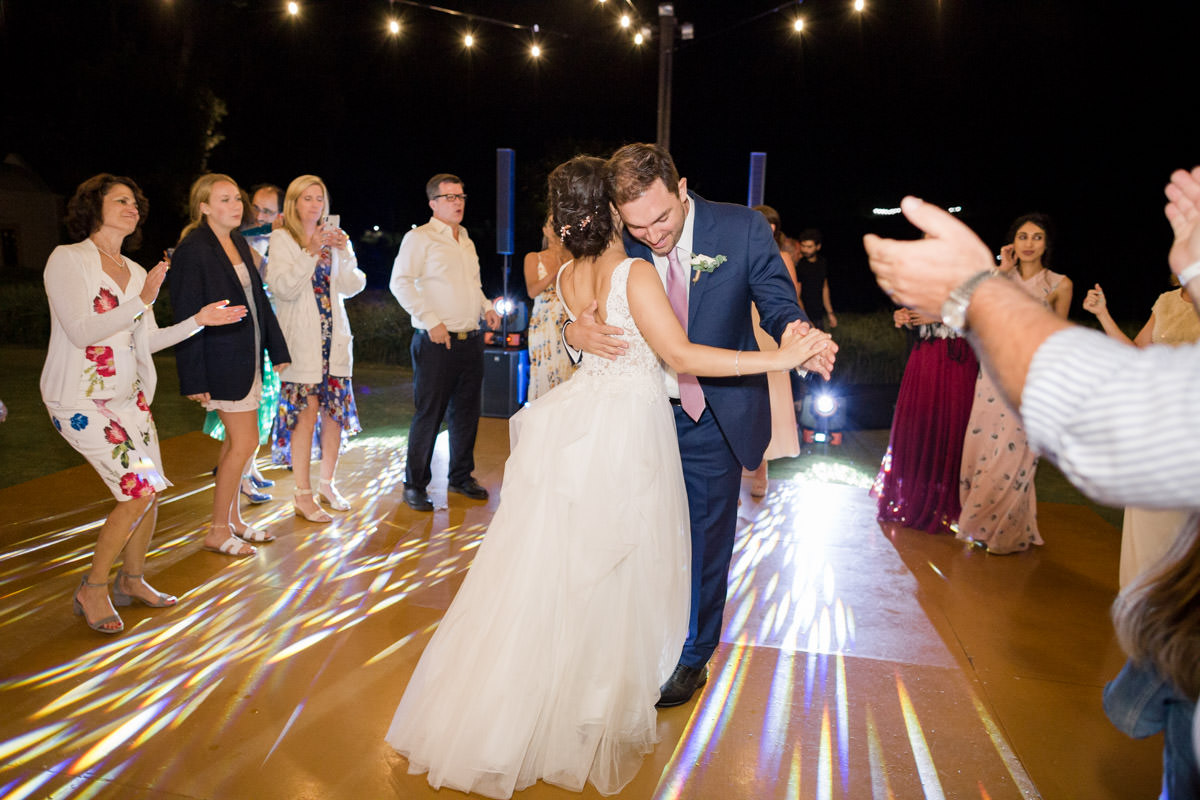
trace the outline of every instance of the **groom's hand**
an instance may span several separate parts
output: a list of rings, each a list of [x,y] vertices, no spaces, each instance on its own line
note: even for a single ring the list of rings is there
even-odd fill
[[[622,328],[598,323],[595,314],[599,304],[594,299],[589,306],[581,313],[574,323],[568,325],[564,335],[568,345],[575,349],[593,355],[613,360],[624,354],[629,344],[620,337],[626,333]]]
[[[830,340],[826,348],[801,364],[800,369],[821,375],[826,381],[830,380],[838,347],[834,341]],[[792,331],[794,335],[802,336],[812,329],[808,323],[797,320],[789,324],[785,332]]]

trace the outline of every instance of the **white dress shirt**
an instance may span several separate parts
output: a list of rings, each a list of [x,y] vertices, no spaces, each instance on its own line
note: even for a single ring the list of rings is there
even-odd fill
[[[404,236],[393,269],[389,288],[403,308],[411,315],[414,329],[429,330],[443,323],[451,333],[478,330],[480,317],[492,308],[492,304],[482,293],[479,262],[475,247],[464,227],[459,226],[456,240],[452,227],[436,218],[431,218],[429,222],[412,230]]]

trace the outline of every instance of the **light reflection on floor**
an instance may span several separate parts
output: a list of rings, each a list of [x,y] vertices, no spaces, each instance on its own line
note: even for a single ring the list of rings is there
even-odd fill
[[[163,797],[435,797],[420,778],[409,778],[380,741],[404,682],[469,564],[495,505],[445,503],[433,516],[413,514],[399,504],[404,455],[395,442],[365,440],[346,452],[339,482],[356,507],[324,530],[294,518],[285,502],[253,511],[252,522],[266,524],[282,536],[253,559],[232,561],[198,551],[199,530],[190,522],[211,498],[199,483],[184,486],[162,509],[154,559],[182,603],[168,611],[123,610],[129,629],[114,639],[98,638],[67,617],[63,599],[91,557],[86,521],[67,515],[61,528],[0,549],[0,638],[33,637],[17,658],[0,660],[0,797],[124,797],[122,788],[155,786]],[[743,505],[722,648],[698,703],[660,713],[662,741],[623,796],[640,798],[769,797],[871,798],[946,797],[1008,798],[1037,796],[986,708],[963,678],[916,603],[874,593],[876,585],[911,595],[891,547],[861,504],[858,484],[835,486],[808,479],[773,483],[767,499]],[[489,428],[493,452],[480,459],[485,485],[496,490],[506,442],[502,421]],[[521,794],[525,797],[579,797],[541,784]]]

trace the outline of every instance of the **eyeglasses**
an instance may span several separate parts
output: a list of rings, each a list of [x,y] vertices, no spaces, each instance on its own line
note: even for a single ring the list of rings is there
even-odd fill
[[[434,195],[435,199],[444,199],[451,202],[464,201],[467,199],[467,194],[463,193],[457,194],[444,194]]]

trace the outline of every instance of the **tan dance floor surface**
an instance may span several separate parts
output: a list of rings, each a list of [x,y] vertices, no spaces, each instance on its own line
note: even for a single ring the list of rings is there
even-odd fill
[[[239,560],[200,550],[200,532],[210,513],[215,442],[193,433],[164,442],[164,457],[175,486],[164,494],[147,572],[156,587],[181,596],[177,608],[123,610],[127,632],[112,638],[92,632],[71,614],[71,595],[90,559],[95,527],[113,501],[86,465],[0,491],[0,798],[375,800],[464,796],[449,789],[435,794],[382,740],[418,656],[465,574],[497,503],[507,444],[507,421],[483,419],[477,449],[477,476],[493,493],[487,504],[445,494],[444,434],[434,466],[434,514],[417,514],[402,504],[403,440],[355,439],[339,467],[339,483],[355,509],[325,528],[292,516],[289,472],[274,468],[276,501],[243,512],[279,537],[252,558]],[[744,488],[723,640],[707,688],[690,704],[659,712],[660,742],[622,798],[868,798],[872,799],[1153,798],[1159,781],[1161,738],[1131,741],[1109,726],[1100,707],[1101,688],[1123,663],[1107,617],[1116,586],[1119,534],[1086,506],[1042,504],[1039,513],[1045,547],[1013,557],[988,556],[951,539],[905,530],[881,531],[866,489],[843,485],[773,481],[766,499],[756,502]],[[569,798],[581,796],[539,783],[517,798]],[[477,667],[486,672],[489,654],[480,652]]]

